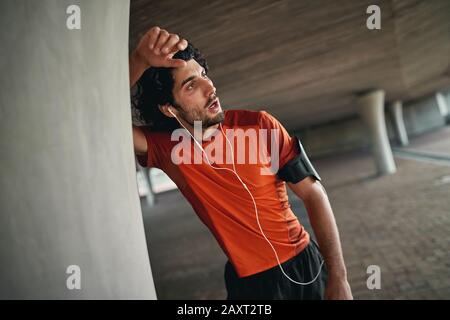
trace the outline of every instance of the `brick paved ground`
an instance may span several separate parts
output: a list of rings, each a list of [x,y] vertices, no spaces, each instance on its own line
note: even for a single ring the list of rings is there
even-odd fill
[[[393,175],[374,177],[375,167],[368,151],[359,151],[313,160],[324,181],[339,226],[350,282],[356,299],[450,299],[450,165],[421,162],[415,160],[396,158],[398,172]],[[223,268],[226,258],[207,229],[202,225],[179,191],[157,195],[157,205],[150,210],[143,205],[149,250],[158,299],[222,299],[226,296],[223,280]],[[450,128],[443,129],[412,140],[410,149],[450,154]],[[367,275],[366,270],[369,265],[378,265],[381,270],[381,290],[368,290],[366,284]],[[291,196],[292,208],[303,224],[310,230],[307,216],[302,203]]]

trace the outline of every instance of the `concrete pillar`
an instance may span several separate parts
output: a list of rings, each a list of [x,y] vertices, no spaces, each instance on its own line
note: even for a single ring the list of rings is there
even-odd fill
[[[394,101],[390,106],[390,108],[394,123],[395,131],[401,146],[405,146],[409,145],[409,141],[407,133],[405,126],[403,115],[403,106],[401,101]]]
[[[139,192],[145,192],[145,203],[147,207],[154,207],[155,197],[152,189],[150,176],[149,172],[150,168],[144,168],[139,165],[137,165],[137,174],[139,186],[139,187],[143,189]]]
[[[148,206],[151,207],[153,207],[155,203],[155,197],[152,186],[152,180],[150,174],[150,168],[145,168],[145,173],[147,180],[149,188],[149,191],[146,197],[146,201]]]
[[[108,1],[2,0],[0,4],[0,156],[0,299],[156,299],[137,188],[133,148],[129,88],[128,52],[129,0]],[[77,4],[80,10],[81,29],[68,29],[66,21],[75,11],[65,12],[70,4]]]
[[[374,156],[378,174],[381,175],[388,174],[396,172],[396,167],[389,141],[385,122],[384,107],[384,100],[385,94],[384,90],[375,90],[360,94],[355,98],[358,105],[358,110],[370,133],[372,144],[372,149]]]
[[[449,113],[449,107],[447,103],[447,101],[445,97],[442,93],[438,92],[435,95],[437,104],[442,115],[445,119],[448,117]]]

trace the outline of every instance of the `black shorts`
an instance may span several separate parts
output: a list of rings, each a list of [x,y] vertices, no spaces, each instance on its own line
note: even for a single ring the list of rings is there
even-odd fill
[[[316,280],[311,284],[305,285],[296,284],[285,277],[278,265],[272,268],[256,274],[241,278],[239,278],[234,268],[228,260],[225,266],[225,274],[224,274],[228,300],[261,299],[282,299],[319,300],[323,299],[327,278],[327,272],[325,264],[323,264],[320,274]],[[317,276],[323,258],[315,241],[311,240],[307,247],[296,256],[281,264],[287,276],[296,281],[304,283],[309,282]]]

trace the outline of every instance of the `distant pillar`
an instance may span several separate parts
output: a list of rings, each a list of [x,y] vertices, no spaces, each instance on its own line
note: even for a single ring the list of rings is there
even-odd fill
[[[446,119],[449,117],[449,112],[450,112],[448,103],[447,102],[445,97],[442,93],[438,92],[435,95],[438,106],[441,113],[445,120]]]
[[[144,174],[147,182],[148,188],[148,192],[146,196],[146,202],[148,207],[153,207],[155,203],[155,198],[154,193],[152,187],[152,183],[150,173],[150,169],[148,168],[144,168]]]
[[[404,122],[403,113],[403,107],[402,102],[397,100],[393,102],[390,106],[391,113],[393,117],[394,123],[395,128],[397,136],[401,145],[401,146],[405,146],[409,145],[409,140],[407,134],[407,133]]]
[[[370,132],[372,144],[372,148],[375,159],[378,174],[381,175],[394,173],[397,171],[389,141],[385,122],[384,107],[384,100],[385,94],[384,90],[378,90],[380,89],[359,94],[356,98],[360,113],[363,120],[367,126]]]

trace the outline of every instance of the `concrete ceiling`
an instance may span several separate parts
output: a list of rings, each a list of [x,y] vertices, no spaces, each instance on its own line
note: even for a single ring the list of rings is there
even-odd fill
[[[450,0],[416,1],[410,0],[358,1],[345,0],[335,1],[313,0],[308,1],[292,0],[281,1],[267,0],[250,1],[234,0],[193,0],[189,1],[169,0],[131,0],[130,29],[130,49],[135,47],[139,38],[152,26],[157,25],[190,40],[207,57],[211,75],[223,105],[229,108],[265,109],[279,118],[288,129],[296,129],[355,114],[354,93],[372,88],[385,88],[387,101],[416,99],[440,89],[450,87]],[[366,26],[366,7],[375,3],[381,7],[381,30],[368,30]]]

